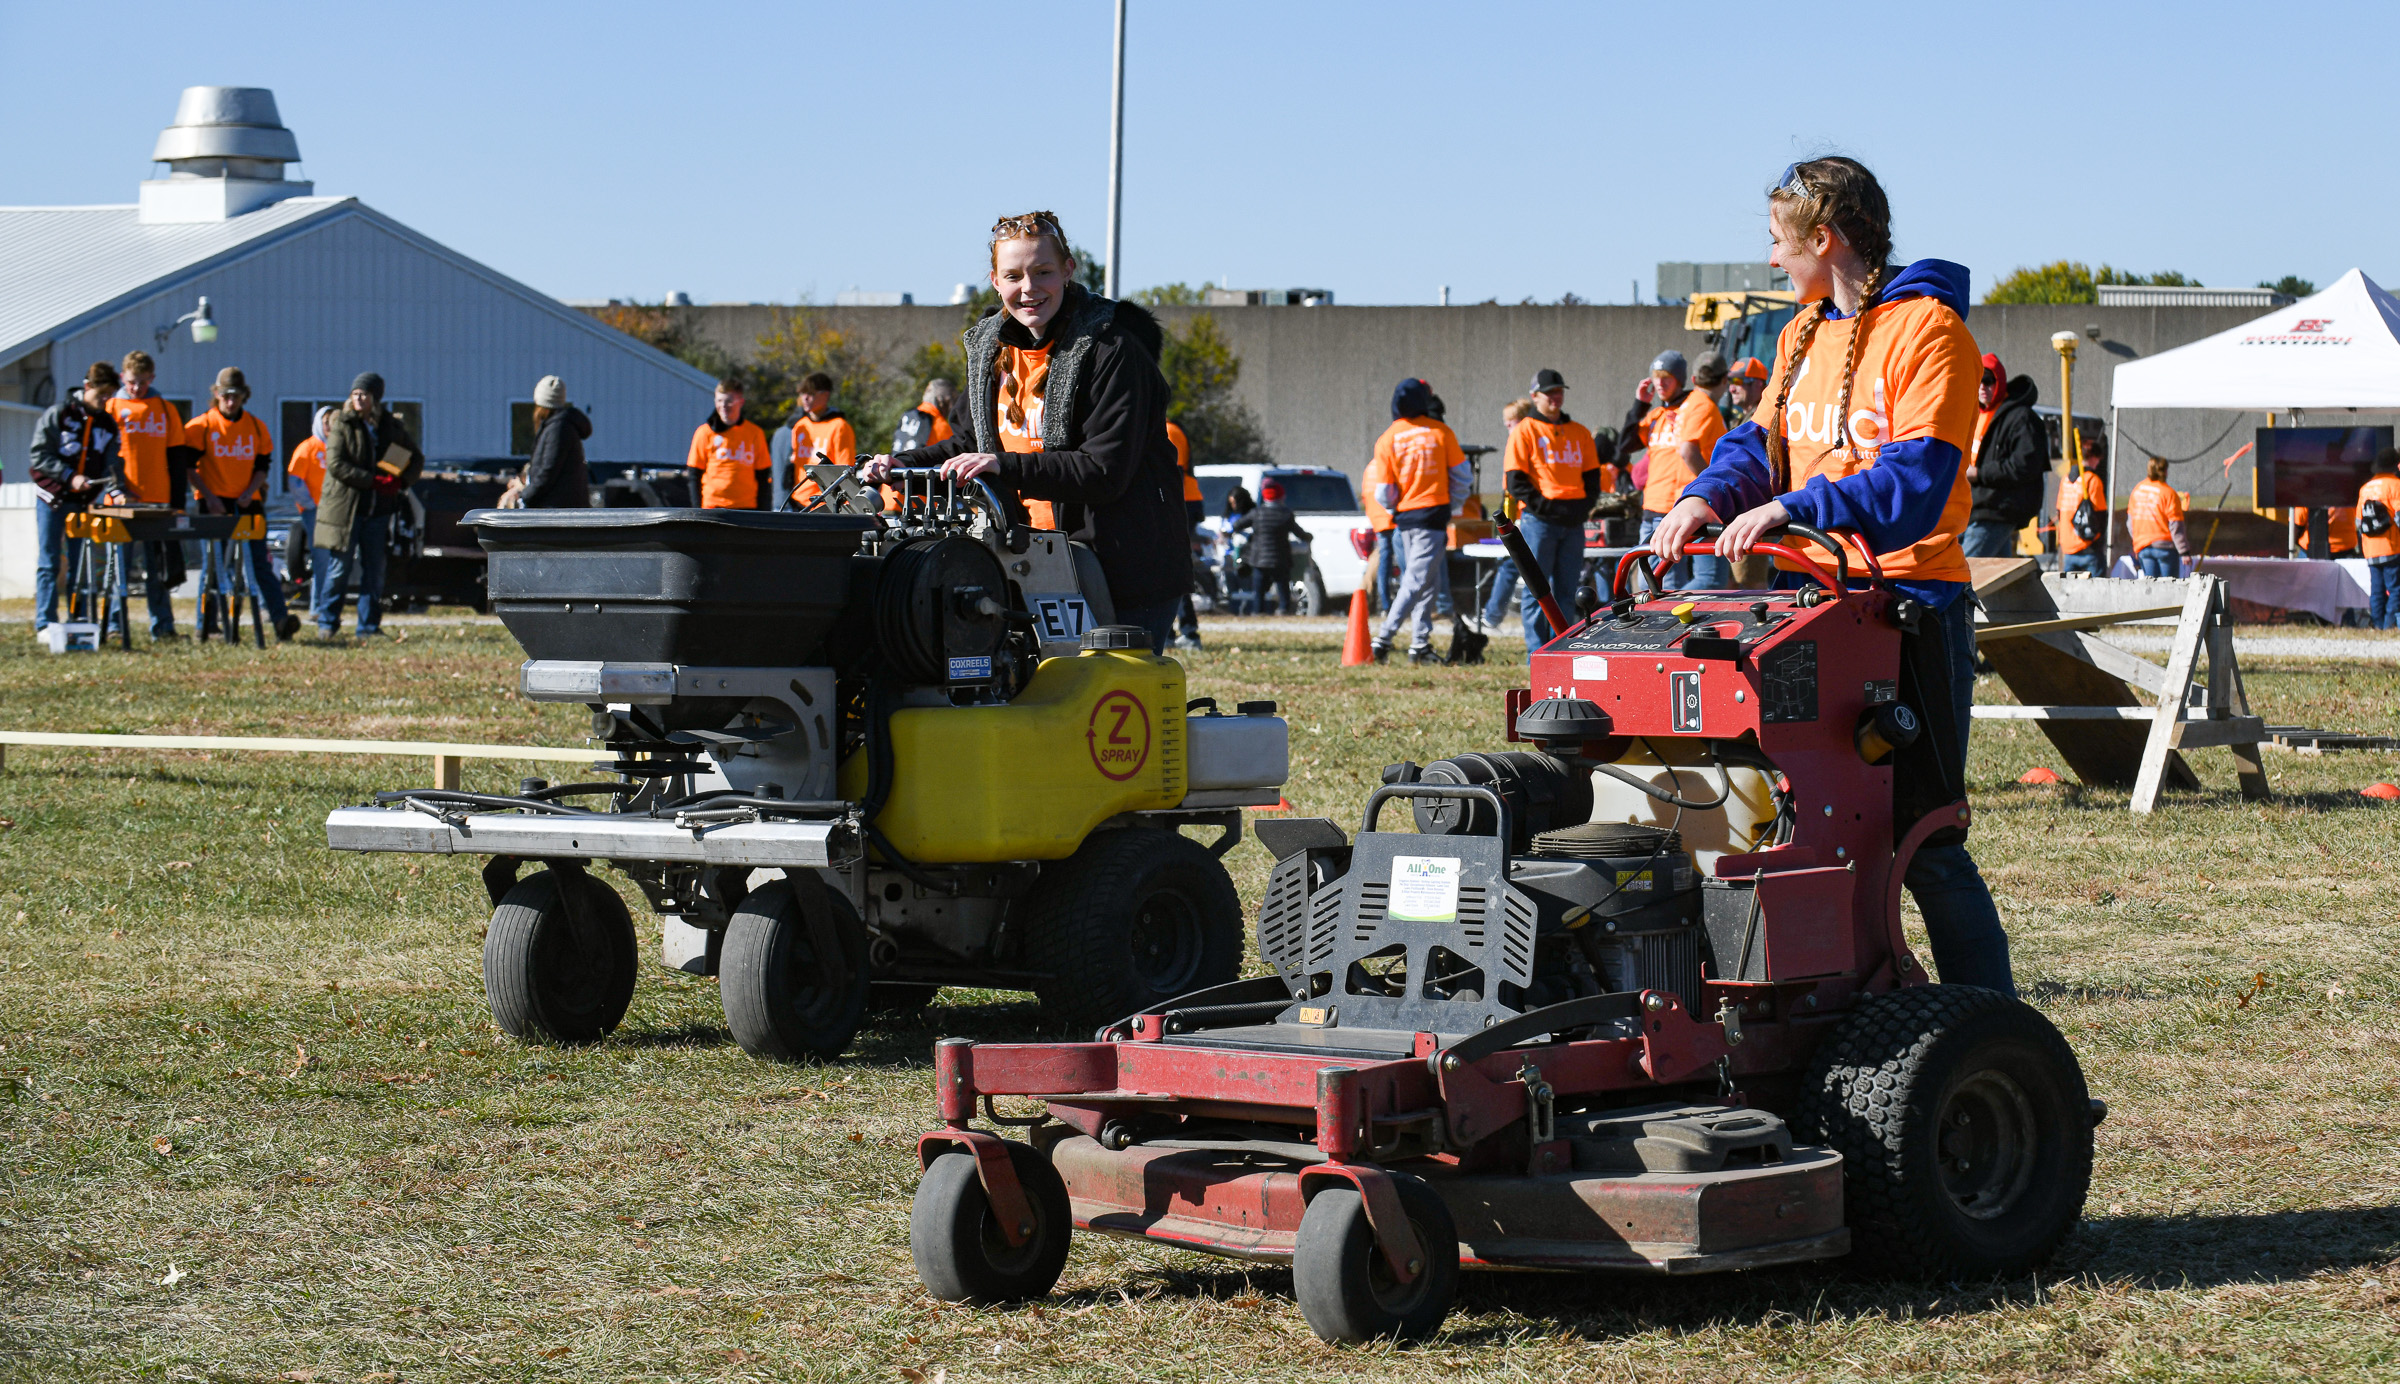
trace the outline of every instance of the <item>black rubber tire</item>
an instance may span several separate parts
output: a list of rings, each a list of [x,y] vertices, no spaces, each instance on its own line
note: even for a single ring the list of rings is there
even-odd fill
[[[931,1295],[945,1301],[993,1305],[1044,1297],[1061,1276],[1074,1230],[1067,1191],[1056,1169],[1039,1152],[1018,1142],[1006,1144],[1015,1173],[1033,1212],[1034,1230],[1023,1245],[1011,1248],[1000,1234],[972,1154],[955,1150],[939,1155],[925,1172],[912,1203],[909,1244],[920,1280]]]
[[[1309,1200],[1298,1232],[1293,1265],[1295,1292],[1303,1314],[1314,1334],[1330,1343],[1353,1343],[1386,1338],[1413,1341],[1432,1336],[1454,1304],[1459,1278],[1458,1241],[1454,1221],[1438,1194],[1416,1178],[1393,1177],[1401,1205],[1427,1257],[1414,1283],[1397,1283],[1368,1222],[1361,1193],[1349,1186],[1325,1188]]]
[[[870,982],[866,1013],[873,1019],[889,1022],[911,1020],[932,1004],[943,988],[938,984],[914,982],[887,982]]]
[[[1975,986],[1930,986],[1901,989],[1867,1001],[1819,1050],[1803,1088],[1798,1132],[1804,1141],[1829,1145],[1844,1158],[1847,1219],[1853,1234],[1853,1263],[1871,1273],[1909,1278],[1976,1279],[2024,1272],[2044,1262],[2080,1220],[2092,1173],[2094,1137],[2088,1088],[2073,1050],[2044,1015],[2020,1001]]]
[[[866,931],[845,903],[812,875],[775,881],[747,894],[728,925],[719,960],[720,999],[729,1029],[741,1047],[753,1057],[779,1061],[833,1060],[847,1048],[864,1018],[869,978]]]
[[[515,884],[495,907],[484,942],[483,973],[488,1007],[497,1026],[517,1039],[575,1044],[597,1041],[621,1023],[635,987],[639,950],[629,911],[612,888],[586,871],[544,869]],[[576,909],[562,908],[561,880],[577,886]]]
[[[1170,831],[1135,828],[1097,832],[1064,862],[1045,867],[1026,901],[1029,916],[1027,948],[1035,968],[1049,975],[1035,990],[1043,1005],[1072,1028],[1088,1030],[1199,989],[1238,979],[1244,941],[1244,923],[1238,894],[1223,865],[1196,842]]]
[[[1320,572],[1312,560],[1299,581],[1294,584],[1299,588],[1298,613],[1305,616],[1320,616],[1328,613],[1330,604],[1325,586]]]

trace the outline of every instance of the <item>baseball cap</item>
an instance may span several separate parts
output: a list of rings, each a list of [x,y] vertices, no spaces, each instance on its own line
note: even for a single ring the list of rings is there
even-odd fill
[[[1711,350],[1701,354],[1693,365],[1692,383],[1711,388],[1727,379],[1728,367],[1725,358],[1717,351]]]
[[[1734,362],[1731,368],[1732,375],[1763,382],[1769,378],[1770,372],[1767,366],[1756,356],[1746,356]]]
[[[1563,390],[1568,387],[1561,374],[1554,369],[1545,368],[1538,371],[1533,380],[1529,393],[1541,393],[1553,390]]]

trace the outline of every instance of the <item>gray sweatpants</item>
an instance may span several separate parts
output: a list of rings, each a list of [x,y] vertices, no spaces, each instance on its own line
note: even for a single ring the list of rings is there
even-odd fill
[[[1413,649],[1430,648],[1436,607],[1435,593],[1446,578],[1447,528],[1396,528],[1388,535],[1396,543],[1401,572],[1377,643],[1389,647],[1401,625],[1414,613]]]

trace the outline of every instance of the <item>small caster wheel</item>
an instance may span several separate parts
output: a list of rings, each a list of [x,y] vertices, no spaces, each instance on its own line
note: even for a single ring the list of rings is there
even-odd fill
[[[1011,1246],[996,1222],[973,1155],[956,1150],[942,1154],[929,1166],[915,1194],[910,1223],[910,1245],[920,1280],[933,1296],[948,1301],[992,1305],[1046,1296],[1063,1271],[1072,1233],[1071,1213],[1065,1184],[1049,1161],[1029,1146],[1008,1142],[1009,1157],[1034,1219],[1022,1245]]]
[[[536,873],[507,890],[490,919],[482,961],[488,1007],[497,1026],[516,1038],[564,1043],[593,1043],[614,1029],[624,1016],[635,985],[639,953],[629,911],[614,890],[581,869],[550,868]]]
[[[848,1047],[864,1016],[869,988],[865,931],[845,902],[808,874],[751,891],[729,923],[719,958],[720,998],[729,1028],[739,1045],[753,1057],[781,1061],[834,1060]]]
[[[1431,1336],[1445,1319],[1454,1302],[1459,1274],[1458,1240],[1453,1219],[1438,1194],[1417,1178],[1393,1177],[1394,1190],[1425,1255],[1414,1281],[1402,1285],[1396,1278],[1370,1227],[1361,1194],[1351,1186],[1327,1188],[1310,1199],[1298,1232],[1293,1268],[1296,1297],[1313,1333],[1331,1343],[1353,1343],[1388,1337],[1411,1342]]]

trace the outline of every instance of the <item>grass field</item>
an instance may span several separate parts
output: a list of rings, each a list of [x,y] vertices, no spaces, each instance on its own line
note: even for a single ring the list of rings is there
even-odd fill
[[[850,1061],[802,1068],[755,1064],[728,1041],[711,983],[647,966],[625,1027],[588,1050],[527,1048],[493,1031],[480,998],[478,933],[488,908],[469,862],[327,853],[322,815],[375,789],[425,783],[423,761],[8,749],[0,803],[0,1067],[0,1335],[0,1379],[413,1380],[522,1379],[1267,1379],[2393,1378],[2400,1375],[2400,946],[2400,810],[2355,793],[2399,768],[2391,756],[2269,757],[2277,800],[2243,804],[2221,751],[2195,756],[2207,790],[2135,820],[2120,795],[2014,782],[2053,754],[2030,727],[1983,722],[1976,731],[1974,844],[2012,929],[2021,984],[2067,1033],[2110,1106],[2087,1220],[2047,1272],[2003,1282],[1892,1287],[1818,1267],[1676,1282],[1594,1277],[1473,1276],[1441,1339],[1416,1350],[1326,1348],[1307,1333],[1283,1272],[1087,1236],[1048,1304],[988,1312],[935,1304],[917,1288],[905,1239],[932,1038],[1041,1032],[1029,1000],[955,992],[910,1027],[865,1035]],[[0,723],[14,729],[335,735],[578,744],[584,715],[514,697],[515,647],[495,625],[401,622],[375,647],[169,648],[61,660],[35,652],[22,624],[0,628]],[[1277,697],[1293,721],[1295,806],[1350,820],[1382,763],[1496,745],[1499,696],[1522,668],[1338,670],[1338,630],[1212,626],[1209,652],[1189,659],[1195,694]],[[2358,731],[2400,732],[2400,667],[2283,661],[2248,667],[2252,697],[2269,719]],[[504,786],[537,767],[469,761],[467,786]],[[1230,858],[1253,905],[1267,862],[1254,843]]]

